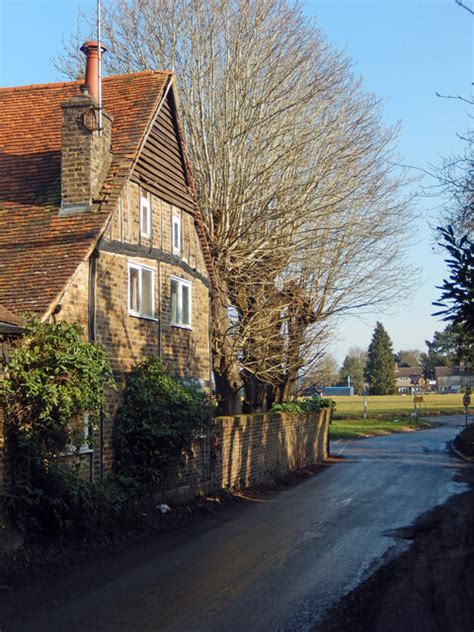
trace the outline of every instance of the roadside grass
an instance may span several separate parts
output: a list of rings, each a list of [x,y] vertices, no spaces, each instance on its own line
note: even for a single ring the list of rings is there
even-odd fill
[[[364,438],[402,432],[408,432],[431,427],[432,425],[429,421],[419,418],[416,422],[408,419],[398,419],[392,417],[380,419],[365,419],[357,418],[333,419],[330,428],[330,440],[358,438]]]
[[[367,413],[368,419],[384,419],[388,417],[410,417],[413,410],[413,397],[409,395],[396,395],[392,396],[367,396]],[[462,400],[463,394],[442,394],[424,393],[422,402],[417,403],[418,414],[423,417],[441,415],[463,414],[464,410]],[[363,396],[336,396],[331,398],[336,402],[336,409],[333,416],[335,420],[351,418],[352,419],[363,418]]]
[[[409,395],[379,396],[367,396],[367,419],[363,420],[363,396],[336,396],[332,398],[336,403],[336,408],[333,414],[330,435],[331,440],[355,438],[362,438],[389,434],[397,432],[405,432],[432,427],[431,423],[423,419],[425,417],[443,415],[462,414],[464,410],[462,399],[462,394],[439,394],[423,393],[423,402],[417,402],[418,418],[415,422],[411,416],[413,409],[413,397]]]

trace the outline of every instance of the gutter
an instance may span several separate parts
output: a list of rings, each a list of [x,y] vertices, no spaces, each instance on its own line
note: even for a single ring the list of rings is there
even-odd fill
[[[10,323],[2,322],[0,320],[0,335],[13,335],[11,336],[21,335],[25,331],[24,327],[18,326]]]

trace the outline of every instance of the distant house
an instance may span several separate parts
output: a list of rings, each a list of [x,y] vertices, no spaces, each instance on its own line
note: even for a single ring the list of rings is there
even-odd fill
[[[459,393],[464,388],[468,386],[474,386],[474,374],[465,367],[455,366],[448,367],[444,366],[440,367],[434,367],[437,390],[442,393]]]
[[[0,328],[0,335],[14,334],[20,320],[13,313],[33,312],[45,321],[53,319],[82,323],[88,340],[102,343],[108,350],[116,378],[121,383],[134,364],[152,354],[172,364],[178,374],[209,387],[211,370],[209,309],[211,265],[202,217],[197,206],[179,119],[175,78],[170,71],[148,71],[105,78],[102,84],[103,112],[97,108],[98,83],[92,68],[99,46],[90,41],[81,48],[86,53],[86,80],[0,89]],[[94,447],[93,468],[97,476],[110,469],[112,462],[112,422],[119,400],[112,394],[101,417],[102,426]]]
[[[423,368],[418,366],[410,367],[401,367],[395,366],[395,378],[396,380],[395,385],[398,394],[408,394],[413,393],[414,385],[412,378],[412,376],[416,376],[417,380],[416,390],[420,390],[424,388],[426,384],[423,374]]]

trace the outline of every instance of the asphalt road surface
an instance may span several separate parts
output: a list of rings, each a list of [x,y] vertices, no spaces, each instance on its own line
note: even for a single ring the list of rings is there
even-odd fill
[[[0,594],[0,632],[28,631],[69,632],[195,631],[220,632],[306,631],[312,627],[328,607],[365,579],[384,563],[404,550],[408,544],[393,533],[397,528],[409,525],[421,515],[466,488],[454,478],[463,464],[448,453],[447,444],[457,433],[462,417],[437,419],[441,426],[430,430],[357,441],[335,442],[332,452],[346,458],[298,485],[260,499],[254,503],[217,514],[211,521],[185,534],[177,533],[148,540],[91,564],[60,573],[23,591]]]

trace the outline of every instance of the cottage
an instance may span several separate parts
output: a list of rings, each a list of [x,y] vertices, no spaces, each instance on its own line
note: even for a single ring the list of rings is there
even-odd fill
[[[396,381],[395,385],[398,394],[409,394],[413,392],[414,386],[414,380],[416,380],[416,390],[424,389],[426,383],[424,379],[422,367],[418,366],[406,367],[401,367],[395,366],[395,377]]]
[[[97,110],[98,85],[95,71],[98,49],[97,42],[88,42],[80,49],[86,54],[86,80],[0,89],[1,126],[0,132],[0,305],[14,313],[34,312],[43,319],[61,319],[82,324],[89,340],[102,343],[108,351],[119,385],[135,363],[154,353],[173,365],[180,375],[210,386],[209,297],[209,255],[202,218],[197,208],[179,120],[175,79],[171,72],[149,71],[105,78],[102,83],[103,110]],[[110,469],[112,460],[111,441],[112,421],[120,395],[113,395],[102,417],[100,439],[94,450],[93,463],[96,476]]]
[[[437,391],[441,393],[459,393],[461,390],[474,385],[474,375],[467,367],[459,366],[439,366],[434,368]]]

